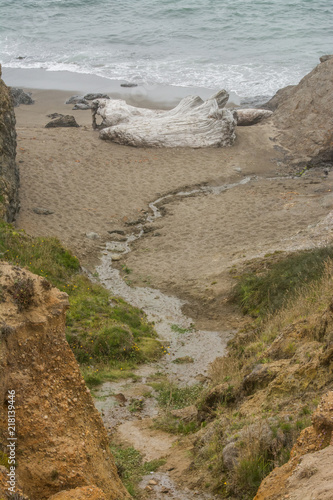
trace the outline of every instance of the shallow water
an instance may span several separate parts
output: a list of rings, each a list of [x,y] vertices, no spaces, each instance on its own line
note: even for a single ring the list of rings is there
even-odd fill
[[[241,97],[267,96],[286,85],[295,83],[318,63],[319,56],[331,51],[333,4],[324,0],[275,0],[271,2],[264,0],[167,0],[143,0],[139,2],[104,0],[0,0],[0,63],[11,68],[45,68],[51,71],[68,71],[102,76],[115,80],[124,80],[151,87],[169,85],[215,89],[225,88],[229,91],[234,91]]]

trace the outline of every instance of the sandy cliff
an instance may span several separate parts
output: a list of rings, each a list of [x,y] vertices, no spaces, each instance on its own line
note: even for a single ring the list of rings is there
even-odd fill
[[[16,142],[15,117],[11,97],[8,88],[1,79],[1,65],[0,67],[0,218],[3,218],[9,222],[13,221],[19,208],[18,190],[19,184],[19,175],[17,166],[15,162],[16,152]]]
[[[84,496],[72,493],[63,493],[55,498],[105,498],[111,500],[121,500],[129,497],[118,477],[112,456],[109,450],[107,435],[89,392],[80,373],[76,360],[65,339],[65,312],[68,306],[67,295],[54,288],[45,280],[17,267],[0,262],[0,316],[1,320],[0,369],[1,375],[0,390],[2,403],[1,408],[0,430],[1,442],[5,443],[7,439],[7,418],[8,390],[16,390],[16,433],[17,438],[16,457],[17,484],[31,500],[43,500],[63,490],[70,490],[78,487],[97,486],[103,491],[105,496],[87,496],[98,489],[93,489]]]

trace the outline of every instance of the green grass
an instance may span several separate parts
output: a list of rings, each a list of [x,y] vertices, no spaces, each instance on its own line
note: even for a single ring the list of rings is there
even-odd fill
[[[154,428],[162,430],[171,434],[176,434],[187,435],[196,432],[201,428],[205,427],[206,423],[204,422],[200,424],[196,421],[186,422],[181,421],[179,418],[175,417],[169,412],[164,413],[155,419],[153,424]]]
[[[150,384],[158,393],[157,399],[158,403],[161,408],[176,409],[181,409],[185,407],[189,406],[193,404],[198,400],[199,396],[202,391],[202,386],[198,385],[179,387],[167,381],[162,381],[164,382],[150,383]]]
[[[231,299],[240,305],[244,314],[248,314],[254,317],[262,317],[273,313],[282,308],[285,303],[303,286],[320,279],[323,275],[326,261],[333,258],[333,247],[325,247],[311,250],[306,250],[283,256],[280,255],[271,259],[254,264],[253,269],[238,277],[238,282],[235,286],[232,293]]]
[[[144,462],[141,453],[132,447],[128,447],[126,448],[121,446],[111,445],[111,450],[115,460],[119,475],[128,491],[132,495],[134,499],[138,499],[142,498],[142,492],[139,490],[138,485],[144,475],[148,474],[157,470],[162,465],[166,462],[163,459]]]
[[[114,380],[128,376],[138,363],[155,360],[164,353],[152,324],[148,322],[145,314],[140,310],[131,306],[121,299],[112,297],[108,291],[98,284],[93,284],[87,277],[80,273],[80,262],[70,251],[66,250],[56,238],[32,237],[4,222],[0,222],[0,251],[2,259],[19,266],[25,267],[32,272],[45,278],[54,286],[68,293],[70,305],[66,322],[66,336],[77,360],[81,365],[87,384],[92,387],[108,379]],[[27,302],[26,293],[18,295],[19,305]]]
[[[192,326],[189,328],[183,328],[178,325],[174,324],[171,325],[171,330],[176,333],[183,334],[188,333],[194,330]]]

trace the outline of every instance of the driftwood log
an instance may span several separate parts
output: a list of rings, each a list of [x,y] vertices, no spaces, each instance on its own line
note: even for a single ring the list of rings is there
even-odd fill
[[[100,138],[122,144],[140,147],[146,146],[151,147],[189,147],[196,148],[213,146],[218,147],[231,146],[235,139],[235,131],[236,121],[232,112],[224,108],[230,95],[223,89],[204,102],[199,96],[189,96],[181,100],[175,108],[169,111],[153,110],[128,106],[124,100],[107,100],[99,99],[92,102],[93,122],[93,128],[100,128]],[[97,117],[101,120],[101,124],[97,125]]]

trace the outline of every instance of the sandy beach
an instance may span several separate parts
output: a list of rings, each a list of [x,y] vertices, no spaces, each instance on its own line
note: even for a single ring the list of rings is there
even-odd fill
[[[276,132],[269,124],[238,128],[234,147],[193,150],[184,148],[166,149],[132,148],[99,140],[97,131],[91,129],[91,111],[72,111],[72,106],[64,104],[74,91],[31,90],[35,105],[16,107],[18,143],[18,158],[21,174],[21,209],[16,225],[33,235],[56,236],[80,258],[83,265],[92,270],[98,262],[106,242],[117,238],[108,231],[119,230],[129,232],[136,220],[141,220],[149,211],[149,203],[169,193],[175,194],[163,202],[163,216],[151,224],[147,224],[144,236],[135,242],[133,251],[116,263],[119,268],[126,264],[131,270],[131,279],[134,284],[149,285],[190,300],[192,316],[219,321],[222,305],[233,281],[229,272],[232,265],[241,266],[244,261],[276,251],[310,247],[313,241],[326,241],[330,236],[328,232],[315,230],[316,224],[325,218],[333,201],[331,193],[333,176],[314,170],[302,177],[291,176],[274,139]],[[54,112],[74,115],[80,128],[69,128],[46,129],[47,115]],[[219,194],[202,194],[181,198],[176,192],[204,185],[213,186],[235,185]],[[35,207],[50,210],[51,215],[42,215],[34,212]],[[99,234],[99,239],[91,240],[85,235],[92,232]],[[237,185],[245,179],[249,182]]]

